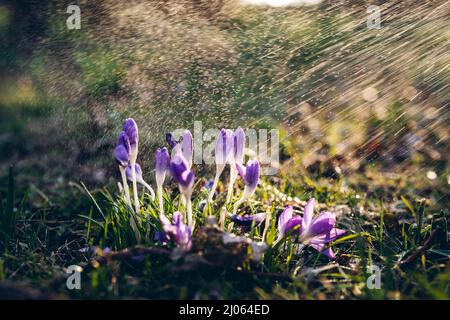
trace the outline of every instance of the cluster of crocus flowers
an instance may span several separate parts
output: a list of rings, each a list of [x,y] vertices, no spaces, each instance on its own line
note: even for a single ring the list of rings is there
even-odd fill
[[[135,212],[138,213],[140,209],[139,199],[137,189],[137,183],[142,184],[150,193],[154,200],[155,195],[151,186],[143,180],[141,166],[137,163],[138,143],[139,136],[138,133],[138,128],[136,123],[133,119],[129,118],[124,121],[123,130],[119,135],[115,150],[115,157],[120,169],[123,187],[125,194],[125,198],[128,205],[132,206],[130,194],[128,186],[127,179],[132,182],[135,208]]]
[[[169,145],[171,152],[165,147],[157,149],[155,155],[155,177],[159,210],[159,216],[163,230],[162,234],[165,241],[171,239],[176,246],[189,251],[192,246],[192,235],[195,225],[191,200],[195,177],[192,167],[193,157],[193,137],[187,129],[178,141],[171,132],[166,135],[166,140]],[[202,202],[206,204],[213,199],[221,175],[229,163],[230,167],[230,179],[225,204],[220,213],[220,225],[224,228],[226,215],[236,224],[243,227],[258,226],[265,222],[266,226],[265,233],[269,223],[271,215],[265,212],[251,215],[238,213],[238,208],[254,194],[260,179],[260,163],[255,159],[250,159],[244,166],[245,135],[243,129],[239,128],[234,131],[227,129],[221,129],[216,139],[215,152],[215,159],[216,171],[208,197]],[[333,251],[325,246],[346,232],[335,227],[336,221],[335,213],[329,212],[323,212],[314,217],[315,200],[311,199],[306,203],[303,216],[295,215],[292,207],[285,208],[278,220],[278,238],[275,243],[280,241],[288,235],[292,236],[304,245],[308,245],[330,258],[335,258]],[[135,212],[140,213],[139,199],[137,191],[137,183],[142,184],[150,193],[154,201],[156,196],[151,186],[144,181],[140,165],[136,162],[138,150],[138,129],[135,121],[130,118],[125,120],[122,131],[119,136],[115,150],[115,157],[120,170],[126,203],[132,208],[131,196],[127,181],[131,181],[134,196]],[[178,185],[184,212],[174,212],[171,222],[164,213],[163,187],[168,171]],[[239,175],[244,181],[244,189],[240,198],[234,203],[232,213],[227,212],[227,206],[232,200],[234,185]],[[139,243],[140,234],[133,216],[129,222]]]
[[[128,178],[132,182],[134,201],[134,208],[137,215],[140,211],[140,206],[137,185],[138,182],[144,185],[150,192],[154,199],[154,193],[152,188],[142,179],[142,171],[137,163],[138,145],[139,136],[136,122],[133,119],[129,118],[123,122],[123,130],[119,135],[114,153],[121,175],[123,187],[125,195],[125,202],[132,208],[131,198],[127,181]],[[133,217],[130,218],[130,223],[137,240],[140,242],[140,234]]]
[[[335,213],[329,212],[323,212],[314,217],[315,198],[311,198],[305,206],[303,217],[293,215],[293,208],[290,206],[284,209],[278,220],[278,231],[279,233],[277,242],[290,233],[304,245],[309,245],[321,253],[332,259],[336,257],[335,256],[331,248],[329,247],[324,250],[325,245],[335,240],[346,232],[335,227],[336,221]]]

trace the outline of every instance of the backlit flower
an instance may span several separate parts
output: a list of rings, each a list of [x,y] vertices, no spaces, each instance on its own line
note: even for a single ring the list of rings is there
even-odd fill
[[[208,197],[208,203],[212,200],[219,181],[221,175],[228,161],[228,158],[231,151],[232,145],[232,139],[231,141],[232,131],[225,129],[221,129],[216,139],[215,152],[216,173],[212,187]]]
[[[234,184],[238,175],[238,170],[237,172],[236,164],[242,165],[244,160],[245,138],[245,134],[242,128],[238,128],[233,132],[231,139],[232,146],[231,151],[229,156],[230,172],[229,184],[227,193],[226,204],[230,203],[233,192]]]
[[[288,232],[292,232],[292,235],[296,236],[301,243],[308,245],[330,258],[336,258],[330,247],[324,250],[325,244],[326,244],[335,240],[346,232],[335,227],[336,220],[335,213],[329,212],[323,212],[313,218],[315,202],[314,197],[306,203],[304,211],[303,218],[297,216],[293,216],[293,211],[292,207],[287,207],[280,216],[278,220],[278,226],[279,236],[277,241],[281,240]]]
[[[244,180],[245,185],[242,197],[237,201],[234,205],[233,213],[236,214],[238,208],[240,204],[241,204],[251,196],[252,196],[255,191],[259,181],[260,173],[260,166],[258,160],[249,160],[247,163],[246,168],[240,164],[236,164],[237,170],[241,176]]]

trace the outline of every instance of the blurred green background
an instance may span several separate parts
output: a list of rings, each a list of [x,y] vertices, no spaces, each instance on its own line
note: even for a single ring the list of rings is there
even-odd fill
[[[92,186],[101,186],[114,180],[115,167],[111,152],[123,118],[134,117],[141,128],[141,160],[151,181],[153,150],[164,142],[164,133],[179,128],[192,128],[194,121],[202,121],[203,128],[237,127],[254,128],[280,128],[282,137],[281,176],[285,167],[291,168],[288,178],[299,179],[306,174],[321,178],[344,176],[355,183],[385,188],[388,195],[403,185],[396,180],[406,178],[405,189],[411,195],[428,197],[437,190],[433,204],[447,204],[449,183],[448,158],[450,21],[448,1],[323,1],[313,6],[270,7],[249,5],[237,0],[205,1],[78,1],[81,11],[81,30],[69,30],[66,25],[68,1],[3,1],[0,7],[0,33],[2,44],[0,52],[0,175],[5,177],[9,163],[15,164],[19,185],[27,188],[30,184],[45,195],[54,193],[70,181],[84,181]],[[380,29],[367,29],[368,4],[380,5],[382,21]],[[392,191],[383,185],[394,179]]]

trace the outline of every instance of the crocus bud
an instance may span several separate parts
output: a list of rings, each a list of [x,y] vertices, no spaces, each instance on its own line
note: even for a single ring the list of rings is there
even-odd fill
[[[191,239],[192,235],[192,231],[190,227],[182,222],[182,214],[179,212],[175,212],[173,216],[173,224],[175,227],[173,238],[174,242],[176,245],[184,250],[190,250],[192,246],[192,241]]]
[[[117,142],[116,147],[114,151],[116,160],[119,165],[123,167],[125,167],[128,165],[130,156],[130,143],[128,137],[125,132],[122,131],[119,136]]]
[[[234,187],[234,183],[237,178],[238,172],[237,174],[236,164],[243,164],[244,158],[245,138],[245,134],[242,128],[236,129],[231,138],[232,142],[232,149],[229,156],[230,170],[229,184],[227,193],[226,202],[227,205],[231,200],[232,195]]]
[[[222,128],[216,138],[215,152],[216,172],[212,188],[209,194],[208,199],[208,203],[212,200],[219,181],[221,175],[228,161],[229,155],[231,151],[232,143],[231,136],[233,131]]]
[[[186,160],[189,170],[192,166],[193,154],[193,138],[191,132],[188,130],[186,130],[183,135],[182,138],[181,144],[181,148],[183,156]]]
[[[245,137],[245,134],[242,128],[238,127],[240,128],[236,129],[232,136],[232,152],[230,158],[230,162],[231,164],[235,164],[237,163],[242,164],[244,160]]]
[[[247,190],[250,194],[253,194],[259,181],[259,177],[260,167],[258,160],[249,160],[247,163],[246,167],[243,166],[239,164],[236,164],[236,167],[240,175],[244,180],[245,186]]]
[[[170,162],[169,168],[172,175],[179,185],[181,193],[185,193],[190,192],[192,188],[194,180],[194,173],[188,169],[188,165],[186,161],[182,155],[176,154]]]
[[[235,203],[233,209],[233,213],[236,214],[238,207],[255,192],[257,185],[259,181],[259,168],[260,168],[258,160],[252,160],[254,161],[248,160],[246,168],[240,164],[236,163],[236,168],[239,173],[244,180],[245,185],[243,194],[241,198]]]
[[[167,148],[163,147],[165,148],[159,148],[156,150],[155,157],[155,170],[156,182],[158,186],[162,186],[164,182],[166,172],[169,168],[170,161],[170,157]]]
[[[226,164],[228,160],[230,153],[232,149],[232,131],[230,130],[225,129],[221,129],[217,137],[216,141],[215,152],[215,156],[216,168],[223,168]]]
[[[131,149],[131,154],[136,153],[137,156],[137,149],[139,137],[138,132],[138,127],[136,123],[132,118],[129,118],[124,121],[123,126],[123,130],[126,134],[128,137],[130,143]]]

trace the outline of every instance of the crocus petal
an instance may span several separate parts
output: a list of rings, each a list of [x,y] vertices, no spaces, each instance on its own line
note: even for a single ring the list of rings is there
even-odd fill
[[[334,228],[329,232],[312,238],[311,238],[306,242],[311,243],[320,243],[325,244],[331,242],[335,240],[344,234],[345,234],[346,231],[340,229]]]
[[[170,157],[167,148],[163,147],[165,148],[160,149],[160,148],[157,149],[155,155],[155,171],[156,181],[158,185],[162,186],[162,185],[164,181],[166,171],[169,169],[170,159]]]
[[[302,218],[298,216],[296,216],[288,220],[284,226],[284,231],[283,235],[295,229],[294,234],[300,235],[299,234],[301,233],[302,229]]]
[[[137,180],[142,180],[142,171],[141,167],[137,162],[135,165],[136,176]],[[131,167],[132,166],[128,165],[125,170],[127,178],[130,181],[132,181],[132,178]]]
[[[131,146],[136,145],[137,145],[138,141],[138,136],[139,138],[138,131],[138,127],[136,123],[133,118],[129,118],[125,120],[123,124],[123,130],[126,134],[128,137]]]
[[[182,222],[182,214],[179,212],[175,212],[172,217],[173,223],[171,226],[173,228],[165,228],[170,231],[170,235],[173,239],[174,243],[185,250],[190,250],[192,245],[191,238],[192,233],[190,228]]]
[[[188,165],[186,161],[182,155],[176,154],[178,155],[175,155],[170,163],[170,171],[173,177],[178,183],[182,188],[190,188],[192,185],[195,177],[193,172],[188,169]]]
[[[225,129],[221,129],[216,139],[215,152],[215,161],[217,165],[225,165],[227,162],[231,151],[232,143],[231,137],[232,133],[230,130]]]
[[[117,145],[114,151],[116,160],[117,162],[120,166],[125,167],[128,165],[129,159],[129,151],[122,145]]]
[[[259,181],[259,176],[260,166],[258,160],[253,160],[255,161],[250,161],[247,163],[245,176],[244,180],[246,185],[253,191],[256,187]]]
[[[291,206],[287,206],[280,215],[278,219],[278,231],[282,238],[283,235],[284,237],[285,231],[285,226],[287,222],[288,221],[292,218],[293,212],[293,207]]]
[[[313,198],[311,198],[307,203],[305,206],[304,210],[303,221],[303,226],[306,231],[309,227],[313,217],[315,204],[315,199]]]
[[[330,232],[325,235],[324,240],[326,243],[331,242],[335,240],[340,237],[346,233],[346,231],[341,229],[335,228],[333,228]]]
[[[178,211],[173,214],[172,219],[174,225],[179,226],[182,224],[182,214]]]
[[[232,141],[233,145],[232,156],[231,158],[234,163],[237,163],[242,164],[244,159],[245,136],[243,129],[239,127],[240,128],[236,129],[232,136]]]
[[[187,162],[188,166],[188,168],[191,168],[192,164],[193,154],[193,138],[191,132],[188,130],[186,130],[182,137],[181,147],[182,153]]]
[[[115,157],[118,164],[124,167],[126,167],[129,161],[130,153],[130,143],[128,137],[124,131],[122,131],[119,135],[116,145],[115,152]]]
[[[321,242],[311,241],[312,242],[308,243],[311,247],[320,252],[324,246],[325,245]]]
[[[238,163],[237,162],[235,166],[239,174],[242,178],[245,178],[246,169],[242,164]]]
[[[172,133],[166,133],[166,141],[172,149],[176,147],[175,146],[179,143],[178,142],[174,137]]]
[[[335,213],[329,212],[323,212],[316,217],[312,220],[308,229],[307,228],[308,235],[312,237],[323,234],[326,234],[330,232],[334,226],[336,222],[336,218]]]
[[[326,249],[320,253],[326,255],[327,257],[331,259],[335,259],[336,257],[334,253],[331,248],[328,248]]]
[[[188,170],[188,166],[184,158],[185,157],[183,157],[179,155],[175,155],[169,165],[169,168],[172,175],[177,182],[180,182],[182,173],[183,173]]]

